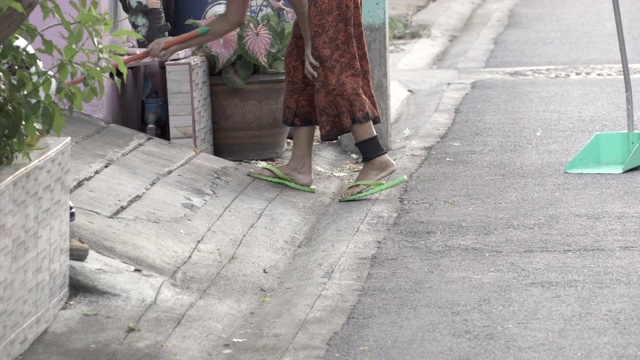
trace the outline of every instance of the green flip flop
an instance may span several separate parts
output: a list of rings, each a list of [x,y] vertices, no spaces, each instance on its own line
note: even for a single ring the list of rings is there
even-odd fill
[[[261,168],[264,169],[269,170],[277,176],[267,176],[259,174],[251,173],[248,174],[249,176],[263,180],[276,183],[285,185],[294,189],[306,192],[312,193],[316,192],[316,186],[306,186],[298,184],[294,182],[287,176],[274,166],[270,165],[266,165]]]
[[[407,176],[402,176],[394,180],[389,182],[377,181],[360,181],[352,184],[347,188],[351,188],[357,186],[369,186],[370,188],[363,191],[350,196],[339,199],[340,202],[344,202],[358,200],[363,198],[383,191],[394,187],[408,181]]]

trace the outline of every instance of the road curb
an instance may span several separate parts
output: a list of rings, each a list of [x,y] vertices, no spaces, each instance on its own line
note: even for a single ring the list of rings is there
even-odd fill
[[[390,100],[391,118],[393,124],[402,114],[402,106],[411,93],[400,81],[394,79],[394,72],[399,71],[428,69],[433,67],[452,42],[456,38],[475,11],[482,4],[482,0],[473,1],[463,0],[440,0],[431,3],[425,8],[416,13],[413,17],[414,24],[429,29],[429,35],[425,37],[400,45],[402,52],[396,55],[397,59],[391,62]]]

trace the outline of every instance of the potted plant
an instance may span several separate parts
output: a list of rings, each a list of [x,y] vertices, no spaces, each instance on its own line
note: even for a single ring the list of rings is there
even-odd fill
[[[104,76],[110,68],[111,61],[118,61],[123,72],[127,69],[111,51],[118,50],[115,46],[101,44],[102,38],[114,25],[99,9],[98,0],[71,0],[62,4],[52,0],[0,0],[0,23],[4,24],[0,32],[0,205],[0,289],[0,309],[0,323],[6,325],[0,329],[0,354],[14,359],[51,323],[55,314],[63,305],[68,295],[69,229],[69,158],[70,139],[47,137],[51,132],[59,134],[65,122],[65,112],[81,111],[83,102],[91,101],[102,93]],[[48,26],[24,22],[39,4],[44,21],[54,22]],[[65,82],[81,74],[85,75],[83,87],[67,86]],[[46,70],[39,57],[55,57],[55,64]],[[35,49],[29,45],[35,41],[42,45]],[[127,35],[131,32],[115,32],[114,36]],[[73,15],[64,10],[66,5]]]
[[[215,155],[232,160],[273,159],[283,154],[288,128],[281,123],[282,105],[284,94],[284,56],[291,37],[292,25],[295,14],[282,0],[267,0],[253,13],[248,14],[246,23],[240,28],[219,39],[205,45],[201,48],[210,60],[211,68],[210,86]],[[202,26],[207,24],[209,19],[197,23]]]
[[[59,134],[65,122],[64,110],[69,114],[82,110],[82,105],[101,96],[104,90],[104,78],[112,69],[111,62],[119,63],[118,69],[125,74],[127,68],[116,53],[125,49],[116,45],[102,45],[102,37],[114,26],[105,13],[99,12],[99,2],[95,0],[69,0],[69,5],[78,14],[68,14],[56,1],[40,0],[39,4],[45,21],[55,18],[55,23],[42,28],[30,23],[22,23],[15,33],[0,40],[0,165],[10,165],[20,156],[29,159],[30,150],[34,149],[39,139],[51,133]],[[25,0],[0,0],[0,19],[25,13],[22,3],[30,2]],[[83,86],[66,86],[67,80],[84,75]],[[129,31],[119,30],[109,34],[113,37],[137,36]],[[55,62],[50,69],[43,69],[42,57],[54,58]],[[62,29],[57,35],[64,41],[64,45],[57,44],[51,33],[56,29]],[[37,41],[43,44],[34,50],[29,44]]]

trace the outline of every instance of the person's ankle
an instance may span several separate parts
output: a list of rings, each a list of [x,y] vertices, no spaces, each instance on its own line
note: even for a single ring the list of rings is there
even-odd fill
[[[306,174],[311,175],[312,171],[312,167],[311,164],[305,161],[300,161],[296,162],[292,161],[290,161],[284,166],[287,168],[291,171],[301,174]]]
[[[369,166],[379,168],[389,168],[393,167],[395,170],[396,166],[396,163],[386,154],[383,155],[362,164],[365,166]]]

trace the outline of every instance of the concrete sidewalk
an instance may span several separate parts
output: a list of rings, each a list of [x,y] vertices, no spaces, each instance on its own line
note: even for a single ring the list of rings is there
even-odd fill
[[[374,200],[345,204],[336,203],[338,195],[360,170],[355,157],[342,151],[336,143],[320,144],[314,148],[316,194],[308,194],[245,176],[256,164],[231,162],[160,140],[132,130],[77,116],[68,122],[64,135],[72,137],[72,197],[78,217],[72,225],[72,233],[93,249],[85,262],[71,262],[71,297],[65,309],[59,313],[53,325],[25,353],[21,359],[192,359],[225,357],[248,359],[279,358],[321,358],[333,333],[339,330],[356,301],[378,242],[394,219],[401,188],[392,189]],[[392,55],[393,69],[405,68],[426,51],[431,55],[420,66],[429,66],[445,50],[456,29],[461,29],[479,2],[460,0],[438,0],[415,16],[438,37],[398,44],[404,50]],[[399,166],[399,174],[411,174],[422,158],[402,151],[390,151]],[[411,93],[400,85],[392,87],[392,118],[402,118],[401,105]],[[406,13],[421,7],[427,0],[402,1]],[[392,135],[400,137],[405,128],[392,130]]]

